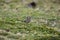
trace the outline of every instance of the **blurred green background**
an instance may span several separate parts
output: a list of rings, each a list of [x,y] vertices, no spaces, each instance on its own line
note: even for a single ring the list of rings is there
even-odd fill
[[[60,40],[60,0],[0,0],[0,40]],[[36,2],[37,6],[36,8],[32,8],[27,5],[32,2],[34,2],[32,1]],[[31,16],[31,20],[30,23],[27,23],[23,22],[26,18],[27,16]]]

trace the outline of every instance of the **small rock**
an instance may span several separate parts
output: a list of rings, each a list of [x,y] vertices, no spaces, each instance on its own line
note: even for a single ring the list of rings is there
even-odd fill
[[[17,35],[23,35],[21,33],[17,33]]]

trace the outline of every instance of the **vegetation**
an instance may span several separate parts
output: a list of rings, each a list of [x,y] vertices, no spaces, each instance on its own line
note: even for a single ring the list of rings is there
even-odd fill
[[[37,7],[36,8],[32,8],[27,5],[33,0],[20,1],[22,0],[10,0],[12,1],[8,0],[9,1],[4,0],[0,0],[0,40],[60,40],[60,13],[59,15],[60,11],[60,4],[59,6],[60,2],[59,4],[60,1],[58,0],[59,1],[55,0],[48,0],[50,1],[46,0],[38,0],[36,1],[37,5]],[[31,17],[31,21],[29,23],[25,23],[24,21],[26,18],[26,17],[30,16]]]

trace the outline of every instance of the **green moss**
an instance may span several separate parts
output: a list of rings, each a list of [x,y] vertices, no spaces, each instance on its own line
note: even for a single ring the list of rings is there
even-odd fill
[[[59,29],[58,28],[60,25],[57,25],[57,24],[60,24],[58,21],[59,20],[59,16],[60,14],[58,15],[57,13],[60,13],[60,12],[57,12],[57,11],[60,7],[59,7],[60,5],[54,4],[51,1],[49,2],[48,0],[47,3],[46,3],[46,1],[43,1],[42,0],[38,2],[41,2],[41,3],[38,3],[38,6],[40,6],[42,8],[38,10],[32,8],[28,8],[26,6],[21,4],[22,2],[21,2],[20,3],[18,2],[19,0],[12,1],[11,3],[7,4],[6,3],[2,3],[5,4],[5,5],[2,6],[0,5],[0,29],[5,30],[6,31],[6,29],[9,29],[9,32],[11,32],[11,34],[7,32],[7,33],[5,33],[3,32],[3,33],[0,33],[1,36],[5,36],[8,37],[8,39],[17,39],[17,40],[60,40],[60,32],[58,32]],[[23,22],[25,20],[26,16],[31,16],[32,19],[31,19],[31,22],[27,24],[27,23]],[[51,27],[51,25],[48,25],[48,23],[50,23],[52,20],[56,20],[57,23],[56,26],[53,27]],[[53,8],[52,9],[49,9],[50,6],[52,5]],[[45,24],[45,20],[47,20],[48,22],[47,24]],[[46,3],[46,5],[45,5],[46,7],[44,7],[44,3]],[[57,30],[55,30],[55,27],[57,28]],[[44,19],[40,21],[40,19]],[[21,33],[17,35],[17,33]],[[48,7],[47,5],[49,5]],[[12,34],[14,34],[13,36]],[[42,21],[44,21],[42,22]],[[29,2],[29,1],[28,1]],[[57,5],[57,6],[56,5]],[[42,7],[41,6],[42,6]],[[46,10],[47,9],[47,10]],[[19,35],[19,36],[18,36]],[[55,36],[56,35],[56,36]]]

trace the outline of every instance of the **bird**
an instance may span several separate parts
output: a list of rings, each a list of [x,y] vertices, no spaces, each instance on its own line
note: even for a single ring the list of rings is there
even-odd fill
[[[32,2],[27,5],[30,7],[35,8],[36,7],[36,3],[34,2]]]
[[[30,15],[29,17],[28,15],[24,21],[26,23],[30,23],[31,19]]]

